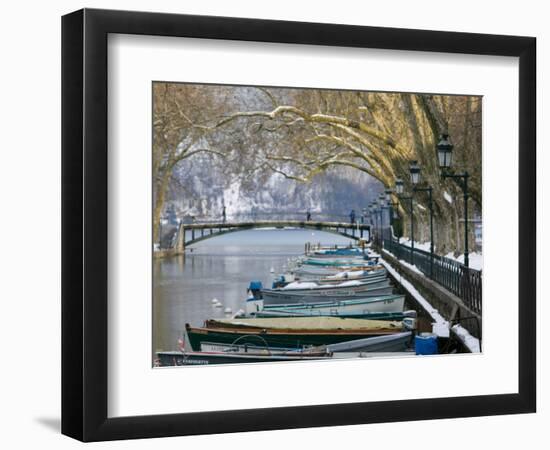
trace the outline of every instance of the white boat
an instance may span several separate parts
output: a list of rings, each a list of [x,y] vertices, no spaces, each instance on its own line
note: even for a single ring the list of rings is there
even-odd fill
[[[261,290],[261,298],[264,304],[271,304],[298,303],[302,302],[309,303],[339,300],[351,300],[360,298],[387,295],[392,294],[392,287],[388,278],[381,278],[362,282],[354,280],[336,284],[327,284],[319,285],[316,283],[292,283],[282,288]]]
[[[261,309],[254,311],[255,308],[249,308],[249,314],[259,317],[289,317],[312,316],[353,317],[387,318],[383,315],[388,314],[388,318],[393,318],[398,319],[398,317],[391,317],[391,313],[402,313],[404,308],[405,295],[383,295],[385,296],[361,298],[351,300],[314,302],[302,302],[289,304],[263,305]]]
[[[344,271],[358,271],[379,270],[383,268],[383,266],[374,264],[372,265],[366,265],[361,267],[353,266],[321,266],[305,265],[295,268],[293,271],[295,274],[302,277],[303,276],[323,277],[337,274]]]
[[[325,347],[327,352],[331,353],[354,352],[394,352],[405,351],[410,348],[413,334],[410,330],[405,332],[397,333],[392,335],[378,336],[332,344],[330,344]]]

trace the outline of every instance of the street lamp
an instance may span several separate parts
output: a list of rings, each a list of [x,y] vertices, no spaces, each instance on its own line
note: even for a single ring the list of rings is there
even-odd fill
[[[391,197],[394,192],[395,191],[391,189],[387,189],[385,190],[386,198],[386,202],[388,206],[389,210],[390,227],[392,224],[393,226],[393,220],[398,218],[397,211],[397,209],[398,203],[392,202],[392,197]]]
[[[378,228],[376,213],[375,211],[376,207],[374,202],[373,202],[369,204],[369,208],[370,214],[371,223],[373,226],[375,231],[377,232],[377,228]]]
[[[411,179],[411,183],[414,185],[417,185],[419,181],[420,177],[420,166],[419,166],[417,161],[411,161],[409,168],[410,175]]]
[[[385,192],[381,192],[379,196],[379,203],[380,207],[379,210],[380,217],[381,231],[381,236],[383,240],[384,238],[384,228],[385,230],[384,224],[385,220],[384,219],[384,210],[389,208],[386,205],[386,199],[387,195]]]
[[[403,193],[403,189],[404,183],[402,179],[401,178],[397,178],[395,182],[395,190],[398,195],[402,195]]]
[[[441,135],[441,139],[437,145],[437,151],[438,155],[439,165],[442,170],[451,168],[452,160],[452,152],[454,147],[451,143],[449,139],[449,135],[445,133]]]
[[[433,227],[433,190],[432,186],[422,187],[424,188],[417,187],[417,185],[420,181],[421,168],[416,161],[412,161],[409,168],[413,188],[412,192],[428,192],[429,198],[430,224],[430,277],[433,277],[434,244]]]
[[[403,187],[404,183],[402,179],[398,178],[395,182],[395,190],[398,195],[397,196],[400,200],[409,202],[410,210],[410,236],[411,242],[410,259],[410,263],[414,265],[414,222],[413,199],[412,195],[410,196],[403,196]]]
[[[451,168],[452,164],[452,158],[453,146],[447,133],[444,133],[436,147],[437,149],[439,163],[442,179],[451,178],[459,185],[463,192],[464,204],[464,266],[469,267],[468,234],[468,200],[469,196],[468,191],[468,182],[469,174],[466,170],[462,173],[454,173]]]

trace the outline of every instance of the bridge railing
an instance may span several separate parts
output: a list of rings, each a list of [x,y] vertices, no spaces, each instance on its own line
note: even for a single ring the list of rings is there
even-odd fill
[[[303,221],[307,219],[307,211],[301,211],[287,212],[253,212],[245,214],[232,215],[226,217],[226,222],[237,223],[247,222],[270,221]],[[315,212],[311,212],[310,221],[317,222],[333,222],[350,223],[350,215],[345,213],[339,214],[332,214]],[[222,216],[211,215],[209,216],[202,216],[186,217],[182,219],[182,222],[187,224],[198,223],[204,224],[209,223],[218,223],[222,221]],[[367,224],[364,217],[357,215],[355,217],[356,221]]]
[[[469,309],[477,314],[481,314],[482,306],[482,272],[465,266],[459,262],[439,255],[432,255],[428,252],[415,248],[412,252],[410,246],[404,245],[393,239],[383,239],[383,247],[397,258],[413,265],[425,275],[439,284],[460,298]]]
[[[294,228],[315,229],[323,231],[332,231],[353,239],[370,239],[370,225],[357,223],[343,222],[330,222],[309,221],[283,220],[277,221],[272,220],[268,221],[224,222],[190,223],[192,224],[181,223],[174,231],[170,241],[166,236],[162,243],[171,242],[171,247],[181,251],[188,245],[198,241],[226,233],[227,232],[269,227],[278,228],[290,227]],[[168,248],[161,245],[160,249]]]

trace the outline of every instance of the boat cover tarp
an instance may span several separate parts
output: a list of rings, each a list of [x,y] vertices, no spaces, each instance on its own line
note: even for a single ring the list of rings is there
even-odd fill
[[[286,318],[250,318],[228,319],[212,319],[207,322],[214,324],[248,327],[271,329],[289,329],[312,330],[335,330],[339,329],[344,330],[369,329],[384,329],[393,328],[397,329],[402,327],[402,322],[398,321],[389,321],[351,318],[329,317],[288,317]]]

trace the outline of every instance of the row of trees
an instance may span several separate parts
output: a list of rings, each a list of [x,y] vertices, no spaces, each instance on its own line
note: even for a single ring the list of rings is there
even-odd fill
[[[205,152],[222,159],[237,172],[263,177],[274,172],[301,183],[308,183],[318,174],[337,166],[343,166],[367,173],[378,180],[387,188],[393,188],[396,177],[409,181],[408,167],[411,159],[421,163],[423,180],[434,187],[434,201],[437,251],[441,253],[461,249],[462,208],[461,193],[451,180],[440,179],[435,147],[441,132],[448,131],[455,145],[455,165],[471,173],[470,189],[474,210],[481,211],[481,97],[308,89],[262,88],[155,83],[153,94],[153,140],[155,187],[154,232],[158,231],[158,223],[174,168],[182,161],[199,152]],[[421,238],[427,239],[427,198],[416,194],[417,206],[414,212]],[[401,215],[406,222],[409,212],[400,207]]]

